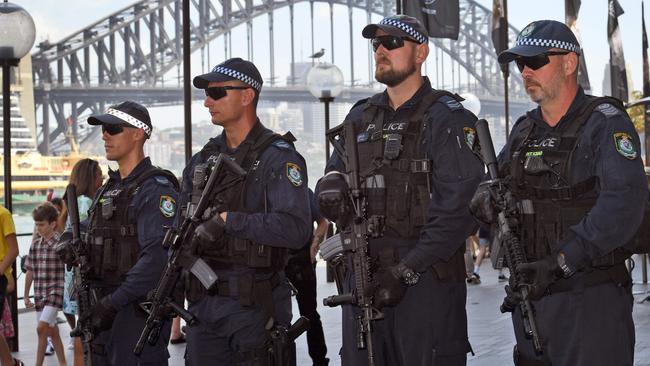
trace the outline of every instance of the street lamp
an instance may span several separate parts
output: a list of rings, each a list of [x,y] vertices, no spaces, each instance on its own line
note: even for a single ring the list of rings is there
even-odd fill
[[[11,128],[10,117],[11,113],[10,100],[10,74],[11,66],[18,66],[19,60],[29,52],[34,44],[35,36],[35,26],[32,17],[20,6],[10,3],[6,1],[0,4],[0,61],[2,64],[2,79],[3,113],[4,177],[4,184],[5,206],[8,210],[12,211],[11,180]]]
[[[325,104],[325,133],[330,129],[329,105],[341,92],[343,88],[343,75],[340,69],[333,64],[325,63],[319,63],[311,67],[307,75],[307,85],[311,94]],[[327,282],[334,282],[333,269],[329,262],[326,268],[326,278]],[[330,146],[326,133],[325,136],[325,167],[330,156]],[[333,233],[333,226],[330,224],[327,231],[327,236],[330,237]]]
[[[343,88],[343,75],[341,71],[336,65],[327,63],[318,63],[310,69],[307,75],[307,85],[311,94],[325,104],[325,133],[330,129],[329,105],[341,92]],[[330,156],[329,142],[326,135],[325,138],[326,163]]]

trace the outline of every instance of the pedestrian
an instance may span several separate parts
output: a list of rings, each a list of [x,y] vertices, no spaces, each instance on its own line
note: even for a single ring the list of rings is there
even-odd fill
[[[309,239],[311,228],[306,166],[303,159],[293,146],[294,137],[289,133],[281,136],[264,127],[257,115],[256,109],[263,81],[257,67],[252,63],[239,58],[231,58],[213,68],[209,73],[197,76],[193,81],[194,86],[205,91],[204,105],[210,114],[212,123],[223,128],[221,134],[211,139],[190,161],[183,173],[181,197],[181,206],[192,212],[201,194],[205,180],[199,179],[205,172],[210,170],[220,155],[233,160],[247,173],[243,180],[227,169],[216,179],[219,186],[225,185],[208,204],[213,215],[196,228],[193,253],[206,261],[218,276],[219,282],[206,290],[195,276],[191,276],[186,291],[189,309],[199,320],[198,324],[187,326],[186,365],[262,365],[269,357],[269,332],[289,325],[291,318],[290,288],[283,272],[289,248],[298,249]]]
[[[342,124],[353,124],[355,136],[344,136],[344,141],[355,140],[358,151],[360,180],[366,188],[367,205],[365,218],[373,227],[369,241],[369,254],[376,265],[372,275],[375,285],[373,307],[383,312],[384,318],[371,323],[376,365],[466,365],[466,353],[471,351],[467,333],[465,267],[464,261],[465,241],[478,227],[466,207],[484,172],[482,163],[472,152],[475,136],[474,124],[476,117],[462,106],[460,97],[445,91],[433,89],[427,77],[420,73],[429,52],[427,31],[417,19],[402,14],[385,18],[377,24],[366,25],[361,34],[370,41],[374,51],[375,79],[387,87],[385,91],[356,103]],[[331,220],[343,219],[339,213],[348,211],[346,158],[335,152],[327,164],[326,175],[318,182],[317,191],[321,212]],[[357,344],[359,309],[346,304],[343,308],[343,345],[341,353],[342,365],[364,365],[368,363],[367,351],[358,349]]]
[[[167,350],[170,329],[168,324],[162,328],[160,337],[154,345],[147,344],[139,358],[134,355],[133,350],[147,319],[139,305],[156,285],[167,263],[167,251],[161,246],[165,232],[164,227],[172,225],[176,210],[176,203],[178,187],[176,178],[172,173],[153,166],[151,160],[145,156],[143,146],[152,133],[152,124],[146,107],[131,101],[126,101],[108,108],[104,114],[89,116],[88,123],[92,125],[100,125],[107,159],[117,162],[118,170],[109,170],[108,179],[96,193],[88,214],[87,245],[90,249],[89,277],[91,290],[98,300],[90,310],[79,315],[79,322],[89,321],[94,334],[92,341],[92,363],[98,365],[167,365],[169,354]],[[88,176],[89,184],[100,181],[101,177],[96,173]],[[92,190],[84,190],[82,185],[79,192],[85,195],[92,194]],[[87,174],[92,169],[83,169]]]
[[[515,365],[581,366],[586,365],[633,365],[635,336],[632,315],[631,279],[624,263],[629,254],[624,247],[633,237],[642,220],[648,192],[637,132],[620,102],[612,98],[598,98],[587,95],[578,83],[580,45],[570,28],[556,20],[533,21],[521,31],[513,47],[500,53],[498,60],[502,65],[514,61],[522,76],[527,94],[539,106],[518,119],[498,159],[500,172],[520,210],[512,219],[519,224],[513,227],[522,245],[527,262],[509,270],[528,289],[541,344],[541,351],[536,351],[524,330],[520,306],[510,306],[516,340]],[[480,220],[490,222],[490,215],[497,211],[489,182],[480,185],[472,202],[472,209]],[[505,305],[520,303],[517,292],[521,289],[508,287]]]
[[[33,210],[32,214],[35,224],[37,233],[34,237],[25,266],[27,270],[24,291],[24,302],[26,308],[36,307],[38,341],[35,364],[39,366],[43,364],[46,348],[48,344],[48,336],[52,341],[52,345],[59,365],[66,365],[65,353],[59,332],[57,321],[58,311],[62,309],[64,276],[64,264],[55,252],[55,248],[61,235],[55,230],[59,211],[50,203],[46,202]],[[30,300],[30,292],[33,281],[34,287],[34,305]]]
[[[3,206],[0,206],[0,273],[5,274],[0,277],[0,304],[6,304],[7,286],[8,286],[7,279],[11,277],[13,279],[13,274],[12,265],[19,253],[15,227],[11,212]],[[13,365],[20,366],[24,364],[21,360],[13,358],[4,335],[0,333],[0,363],[3,365]],[[3,307],[7,305],[0,305]]]
[[[317,226],[311,238],[299,250],[290,250],[288,263],[286,267],[286,275],[296,289],[296,301],[298,305],[300,315],[308,318],[311,326],[307,331],[307,339],[308,351],[314,366],[327,366],[330,360],[326,357],[327,349],[322,324],[317,308],[316,274],[315,270],[316,262],[316,256],[320,244],[323,240],[327,232],[329,221],[320,214],[313,191],[309,188],[309,196],[311,219]]]

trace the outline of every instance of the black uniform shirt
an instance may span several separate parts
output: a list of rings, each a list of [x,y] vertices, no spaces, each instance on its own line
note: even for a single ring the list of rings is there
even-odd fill
[[[567,262],[572,268],[579,269],[596,259],[627,243],[635,233],[641,222],[648,197],[648,190],[639,148],[640,144],[639,137],[627,115],[610,104],[603,104],[596,108],[585,123],[574,153],[569,174],[569,185],[573,185],[594,176],[599,179],[594,194],[597,198],[595,205],[579,223],[571,227],[571,231],[575,234],[561,240],[558,248],[564,252]],[[561,132],[578,113],[580,109],[588,100],[582,88],[580,88],[569,109],[554,128],[544,121],[539,107],[527,114],[535,124],[530,138],[541,141],[552,132],[556,133]],[[508,165],[512,152],[512,142],[522,134],[523,117],[516,122],[505,146],[499,155],[501,169]]]

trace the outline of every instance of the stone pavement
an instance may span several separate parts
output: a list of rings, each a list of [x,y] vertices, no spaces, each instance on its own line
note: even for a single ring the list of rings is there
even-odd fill
[[[498,309],[504,296],[503,287],[504,283],[498,283],[496,271],[492,270],[487,259],[481,268],[482,283],[478,285],[469,285],[467,304],[470,340],[476,356],[468,356],[468,366],[496,366],[511,365],[514,338],[511,327],[510,316],[501,314]],[[650,366],[650,301],[643,304],[635,304],[634,313],[636,328],[636,343],[635,366]],[[341,365],[338,353],[341,344],[340,323],[340,308],[328,308],[319,306],[329,350],[328,354],[332,366]],[[28,365],[34,365],[37,340],[35,330],[35,313],[30,312],[20,314],[20,341],[21,351],[14,356],[21,358]],[[336,289],[334,283],[325,283],[325,269],[322,262],[317,268],[319,281],[318,286],[319,304],[323,303],[321,299],[334,293]],[[305,337],[301,336],[297,341],[298,365],[303,366],[311,365],[307,352]],[[184,345],[170,345],[169,349],[171,354],[170,365],[183,365]],[[62,339],[66,344],[68,329],[67,324],[60,324]],[[55,356],[48,356],[44,365],[56,365]],[[650,290],[649,285],[635,285],[634,291]],[[640,266],[632,273],[636,281],[640,281]],[[68,364],[72,364],[71,351],[67,351]]]

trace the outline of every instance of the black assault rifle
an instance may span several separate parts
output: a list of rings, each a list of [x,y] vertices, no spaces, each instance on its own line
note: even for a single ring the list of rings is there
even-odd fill
[[[202,284],[206,289],[210,289],[218,280],[217,276],[207,263],[200,258],[193,256],[190,252],[192,240],[196,227],[202,223],[209,204],[216,194],[241,181],[246,173],[236,162],[226,155],[220,154],[215,160],[207,179],[200,198],[195,207],[189,206],[194,210],[187,214],[179,229],[169,228],[163,241],[163,247],[169,249],[170,253],[167,266],[161,277],[148,302],[142,303],[141,306],[148,314],[145,324],[139,339],[134,349],[135,355],[140,355],[146,342],[152,345],[156,343],[159,337],[161,328],[165,321],[169,320],[176,314],[182,317],[191,326],[198,321],[196,317],[188,311],[184,309],[182,304],[177,304],[173,298],[175,288],[183,269],[189,270]],[[229,170],[236,176],[230,181],[217,185],[217,180],[223,174],[224,168]]]
[[[542,347],[534,314],[534,310],[529,298],[530,287],[522,281],[521,275],[517,274],[516,267],[521,264],[527,263],[526,257],[518,237],[509,224],[516,220],[521,206],[515,199],[508,187],[507,183],[499,178],[496,156],[487,122],[486,120],[481,119],[476,122],[475,126],[481,149],[482,156],[490,177],[489,188],[495,198],[498,211],[497,221],[498,229],[497,238],[498,236],[505,251],[505,257],[507,265],[510,270],[512,290],[515,294],[516,298],[520,299],[518,305],[522,314],[524,330],[527,337],[532,339],[535,352],[542,353]],[[502,313],[513,311],[512,305],[504,301],[500,308]]]
[[[97,300],[90,288],[89,277],[90,269],[89,253],[86,243],[81,239],[80,222],[77,200],[76,187],[74,184],[69,184],[66,188],[66,192],[68,216],[72,228],[71,232],[65,232],[55,250],[62,258],[68,267],[68,271],[72,266],[74,274],[74,287],[77,297],[77,303],[80,316],[76,326],[70,333],[70,337],[81,337],[83,348],[85,366],[92,366],[92,346],[93,334],[91,324],[91,319],[88,315]],[[72,237],[70,241],[70,233]]]
[[[343,227],[341,232],[321,244],[321,248],[327,261],[334,260],[340,260],[344,257],[351,256],[354,275],[354,283],[351,292],[330,296],[324,300],[324,305],[332,307],[344,304],[352,304],[360,309],[361,313],[357,318],[357,349],[367,349],[369,366],[375,365],[372,337],[372,321],[382,319],[384,314],[372,305],[373,290],[370,263],[368,253],[368,235],[373,234],[364,213],[366,202],[363,196],[360,180],[357,144],[352,123],[345,123],[332,129],[327,133],[332,144],[340,157],[344,158],[349,181],[349,196],[352,212],[351,222]],[[345,151],[341,146],[341,132],[344,133]],[[337,283],[340,293],[342,287]]]

